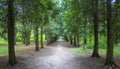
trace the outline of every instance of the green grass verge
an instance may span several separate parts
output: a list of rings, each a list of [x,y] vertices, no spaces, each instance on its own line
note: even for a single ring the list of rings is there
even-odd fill
[[[83,46],[82,46],[78,48],[73,48],[71,51],[74,53],[81,54],[85,55],[92,54],[93,49],[93,45],[86,45],[86,49],[84,50],[83,51]],[[114,48],[114,52],[115,56],[120,56],[120,46],[118,46]],[[105,55],[106,53],[106,46],[104,47],[99,47],[99,52],[101,55]]]
[[[8,53],[8,46],[0,46],[0,56],[5,55],[9,54]],[[16,46],[15,45],[15,50],[16,52],[22,50],[23,48],[24,47]]]
[[[1,39],[0,44],[8,44],[8,41],[4,40],[2,40]],[[22,44],[22,42],[16,42],[16,44]]]

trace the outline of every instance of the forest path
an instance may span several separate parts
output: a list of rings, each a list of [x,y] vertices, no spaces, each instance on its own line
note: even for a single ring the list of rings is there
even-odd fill
[[[45,49],[40,49],[40,51],[38,52],[34,52],[34,50],[29,50],[29,51],[17,54],[17,55],[24,54],[22,55],[24,56],[21,56],[26,58],[19,58],[22,59],[18,61],[20,62],[15,66],[13,66],[15,67],[10,69],[104,69],[106,68],[103,67],[103,63],[102,59],[92,58],[91,58],[88,56],[75,54],[71,52],[71,49],[74,48],[74,47],[65,41],[60,41],[62,40],[58,41],[54,43],[49,46],[44,48]],[[25,57],[24,53],[27,53],[27,57]],[[9,67],[8,69],[9,69],[11,68]]]

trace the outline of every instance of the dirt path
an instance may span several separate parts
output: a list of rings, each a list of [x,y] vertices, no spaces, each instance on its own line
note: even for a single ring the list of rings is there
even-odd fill
[[[73,47],[66,42],[64,41],[58,41],[54,43],[50,45],[50,46],[40,50],[39,52],[35,52],[32,47],[29,49],[25,51],[18,53],[17,54],[19,59],[19,63],[13,67],[12,67],[9,66],[4,69],[107,69],[109,68],[105,68],[103,65],[104,61],[103,63],[103,59],[90,58],[89,56],[74,54],[70,51]]]

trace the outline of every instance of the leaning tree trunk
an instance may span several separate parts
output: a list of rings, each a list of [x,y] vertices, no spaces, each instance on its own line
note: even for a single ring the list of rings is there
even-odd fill
[[[113,55],[114,43],[113,44],[114,40],[113,35],[115,33],[113,31],[114,25],[112,21],[112,12],[111,8],[112,10],[111,4],[112,0],[107,0],[107,51],[106,58],[105,65],[113,65],[114,64],[113,59]]]
[[[14,13],[13,0],[8,0],[8,45],[9,47],[8,48],[9,52],[8,50],[9,58],[9,64],[13,65],[16,64],[17,61],[16,60],[15,52],[14,47]]]
[[[43,26],[41,26],[41,48],[44,48],[43,43]]]
[[[93,16],[94,20],[93,19],[94,25],[94,49],[92,55],[92,57],[98,57],[99,58],[100,57],[98,53],[98,0],[96,0],[92,3],[94,3],[93,6],[93,10],[94,8],[93,12]]]

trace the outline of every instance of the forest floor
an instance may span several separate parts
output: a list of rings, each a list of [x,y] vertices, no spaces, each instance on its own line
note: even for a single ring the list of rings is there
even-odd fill
[[[114,68],[110,68],[106,67],[102,64],[104,64],[104,58],[96,59],[98,58],[91,58],[90,55],[84,55],[76,54],[71,52],[71,49],[75,48],[75,47],[64,41],[58,41],[48,46],[44,46],[46,47],[42,49],[41,48],[39,52],[35,52],[34,49],[34,45],[27,46],[26,49],[22,50],[23,51],[18,51],[16,54],[18,62],[19,63],[14,66],[11,66],[7,64],[7,58],[8,60],[7,56],[1,56],[0,59],[0,69],[116,69]]]

